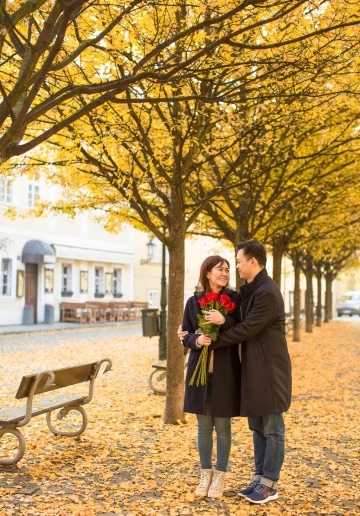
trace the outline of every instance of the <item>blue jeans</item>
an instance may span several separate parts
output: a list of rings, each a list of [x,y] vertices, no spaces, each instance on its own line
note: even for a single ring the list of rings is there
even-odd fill
[[[275,482],[277,482],[280,476],[280,471],[284,460],[285,438],[285,427],[282,413],[265,416],[255,417],[248,417],[248,423],[249,427],[253,432],[254,458],[255,466],[255,475],[259,475]]]
[[[228,464],[231,447],[231,417],[212,417],[210,414],[210,407],[212,386],[210,382],[208,385],[208,395],[207,400],[206,415],[197,414],[198,428],[198,447],[200,459],[200,464],[202,469],[212,469],[213,437],[213,428],[215,428],[216,434],[216,440],[217,454],[215,468],[220,471],[227,471]]]

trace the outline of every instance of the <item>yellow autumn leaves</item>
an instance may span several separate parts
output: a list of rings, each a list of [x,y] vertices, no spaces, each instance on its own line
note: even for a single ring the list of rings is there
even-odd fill
[[[194,415],[187,415],[187,423],[180,425],[163,425],[164,397],[150,391],[147,380],[158,352],[157,345],[142,336],[129,339],[115,338],[99,341],[95,338],[85,345],[59,338],[57,353],[47,349],[23,353],[3,354],[0,375],[3,388],[0,394],[0,407],[4,408],[10,404],[20,373],[29,373],[47,366],[52,368],[79,362],[79,355],[83,361],[91,361],[107,355],[113,358],[113,371],[98,378],[93,401],[88,405],[89,427],[79,439],[51,436],[42,417],[35,418],[26,428],[27,449],[17,471],[10,474],[0,471],[0,516],[99,516],[103,514],[177,516],[259,515],[259,509],[236,496],[237,489],[247,483],[252,473],[252,443],[245,419],[237,418],[233,420],[233,443],[225,496],[220,500],[196,500],[193,495],[198,479],[199,469],[196,445],[196,421]],[[359,509],[357,493],[353,488],[353,475],[358,465],[360,431],[357,418],[360,404],[358,373],[360,365],[359,342],[360,319],[344,320],[327,323],[302,337],[301,343],[289,343],[293,367],[294,386],[292,406],[285,417],[287,427],[285,463],[279,489],[279,500],[268,505],[260,511],[268,516],[283,514],[303,516],[333,514],[355,516]]]

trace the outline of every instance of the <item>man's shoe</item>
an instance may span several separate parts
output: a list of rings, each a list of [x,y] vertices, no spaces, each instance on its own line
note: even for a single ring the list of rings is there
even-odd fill
[[[274,500],[278,499],[278,491],[270,487],[260,483],[254,490],[251,494],[245,498],[252,503],[258,504],[262,504]]]
[[[245,488],[238,492],[238,495],[246,498],[248,496],[253,493],[253,492],[260,483],[261,482],[254,480],[256,481],[253,481]]]

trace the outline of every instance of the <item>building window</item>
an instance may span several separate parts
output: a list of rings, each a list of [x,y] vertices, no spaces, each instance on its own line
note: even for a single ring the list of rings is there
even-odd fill
[[[105,284],[104,286],[105,278],[105,272],[103,267],[95,267],[95,297],[103,297],[105,293]]]
[[[149,290],[148,293],[148,304],[149,308],[157,308],[159,307],[158,300],[158,291],[156,290]]]
[[[113,296],[116,297],[122,297],[123,293],[122,284],[122,269],[114,269],[113,272]]]
[[[0,202],[7,204],[11,204],[13,201],[13,183],[4,177],[0,177]]]
[[[72,295],[72,265],[63,263],[61,266],[61,272],[62,270],[61,279],[61,292],[63,296],[70,295]]]
[[[12,263],[11,259],[5,258],[4,257],[1,261],[1,294],[4,296],[10,296],[11,294],[11,283]]]
[[[39,194],[39,192],[40,188],[38,183],[34,182],[30,182],[28,185],[28,198],[27,196],[28,207],[31,208],[35,207]]]

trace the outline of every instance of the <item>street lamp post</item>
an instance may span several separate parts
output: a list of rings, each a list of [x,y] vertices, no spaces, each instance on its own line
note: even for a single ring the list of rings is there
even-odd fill
[[[146,245],[147,247],[147,259],[143,259],[140,261],[141,265],[144,265],[152,262],[154,256],[154,252],[155,244],[152,237],[150,237]]]
[[[159,342],[159,360],[166,360],[167,352],[167,292],[166,269],[166,248],[165,243],[162,243],[162,252],[161,275],[160,304],[159,324],[158,328]],[[142,259],[140,262],[142,266],[153,262],[155,245],[154,240],[151,236],[147,244],[147,259]]]
[[[159,360],[166,360],[167,350],[167,293],[166,270],[166,247],[164,243],[162,243],[162,266],[161,281],[160,304],[160,326],[159,349]]]

